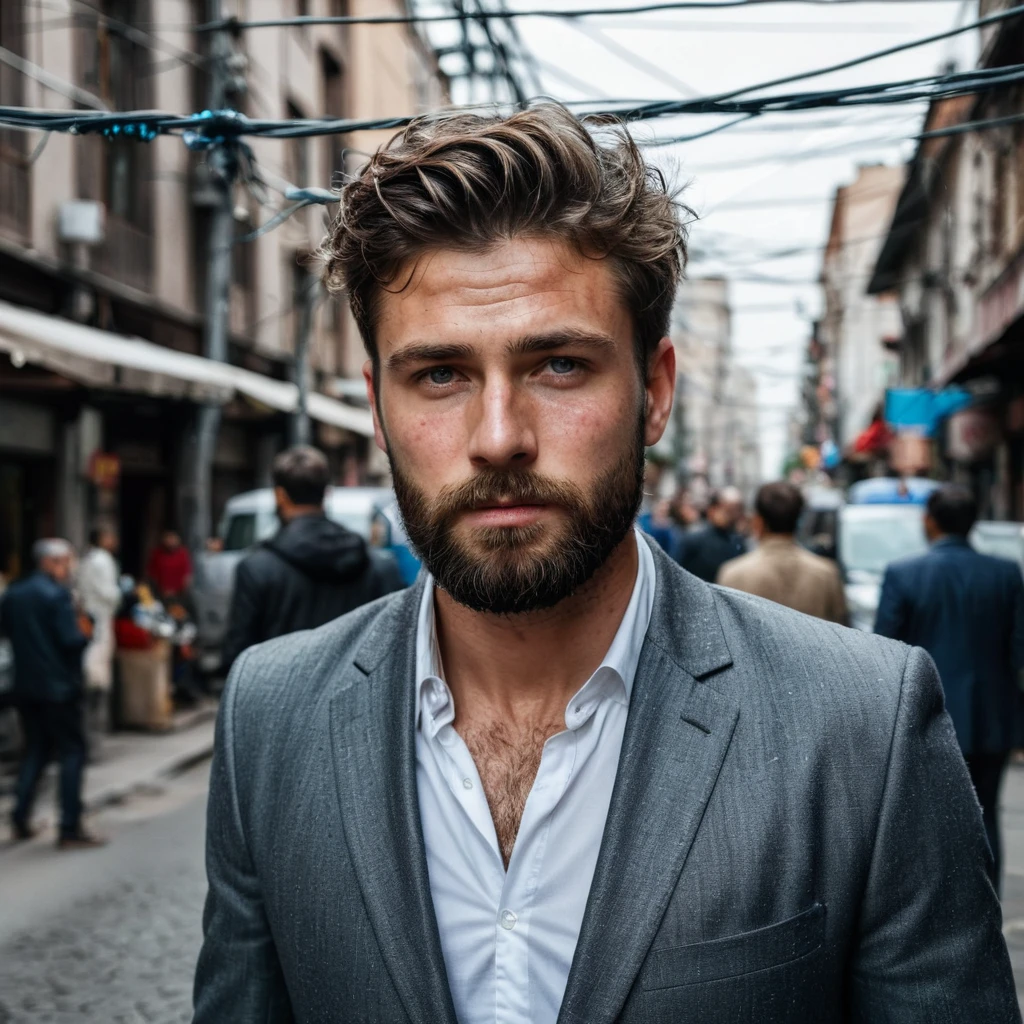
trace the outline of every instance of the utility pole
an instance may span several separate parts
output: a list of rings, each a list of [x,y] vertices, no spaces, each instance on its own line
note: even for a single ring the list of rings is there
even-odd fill
[[[308,410],[309,382],[309,351],[316,306],[319,295],[319,281],[313,274],[303,271],[301,282],[296,290],[297,322],[293,368],[294,381],[298,389],[298,405],[290,420],[290,444],[295,445],[309,445],[311,437],[310,421]]]
[[[207,153],[211,187],[217,191],[217,201],[211,206],[207,247],[207,274],[204,308],[203,355],[212,361],[227,362],[232,254],[235,233],[233,189],[238,165],[232,145],[212,144]],[[185,467],[186,492],[183,496],[183,530],[187,546],[194,551],[200,551],[211,534],[212,467],[221,418],[221,405],[207,402],[197,407],[193,434],[185,448],[189,462]],[[208,110],[217,111],[225,108],[233,79],[229,62],[232,50],[230,28],[222,27],[210,34]],[[218,24],[223,20],[222,0],[206,0],[206,20]]]

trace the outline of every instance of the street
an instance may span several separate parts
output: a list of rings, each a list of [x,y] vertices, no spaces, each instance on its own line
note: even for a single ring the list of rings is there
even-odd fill
[[[192,974],[201,934],[201,913],[205,887],[202,854],[207,765],[201,765],[150,793],[136,796],[95,816],[94,826],[112,839],[109,846],[96,852],[58,854],[46,836],[24,846],[0,848],[0,1024],[185,1024],[190,1020]],[[1003,798],[1007,867],[1005,882],[1004,925],[1020,996],[1024,1002],[1024,766],[1014,766],[1009,774]]]
[[[48,834],[22,846],[0,848],[0,1024],[136,1024],[183,1024],[191,1019],[191,982],[200,936],[205,880],[202,856],[207,768],[204,764],[148,793],[134,796],[94,816],[93,827],[112,840],[104,849],[69,854],[56,851]]]

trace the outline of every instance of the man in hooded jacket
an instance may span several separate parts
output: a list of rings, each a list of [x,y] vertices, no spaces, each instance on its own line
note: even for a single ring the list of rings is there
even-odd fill
[[[325,517],[323,503],[328,480],[328,466],[325,456],[315,448],[297,445],[278,455],[272,468],[278,515],[282,525],[277,534],[246,557],[238,566],[223,653],[223,671],[227,671],[238,656],[250,646],[292,632],[314,628],[404,586],[397,563],[389,554],[370,549],[362,537]]]

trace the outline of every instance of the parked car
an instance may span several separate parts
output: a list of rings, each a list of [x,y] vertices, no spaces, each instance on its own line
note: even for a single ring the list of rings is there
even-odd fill
[[[237,495],[228,501],[217,533],[223,549],[201,553],[196,559],[193,593],[198,631],[199,668],[205,673],[215,673],[220,667],[220,651],[226,631],[232,596],[235,569],[252,547],[274,535],[279,527],[273,489],[264,488]],[[381,509],[387,508],[394,500],[393,492],[386,488],[364,487],[335,487],[328,490],[325,501],[325,512],[329,518],[373,543],[373,524]]]
[[[842,569],[851,626],[867,631],[873,630],[885,570],[892,561],[922,553],[928,548],[923,524],[925,510],[922,504],[907,502],[900,504],[846,504],[840,509],[838,523],[838,560]]]
[[[837,540],[839,511],[844,503],[843,493],[836,488],[820,487],[812,487],[805,494],[805,506],[798,525],[796,540],[812,552],[821,556],[833,559],[837,558]]]
[[[836,559],[842,570],[851,626],[867,631],[873,630],[885,569],[893,560],[921,553],[928,548],[923,526],[924,506],[928,497],[939,485],[936,481],[922,478],[872,478],[851,485],[844,497],[834,490],[818,489],[807,494],[807,505],[798,530],[798,540],[813,552]]]

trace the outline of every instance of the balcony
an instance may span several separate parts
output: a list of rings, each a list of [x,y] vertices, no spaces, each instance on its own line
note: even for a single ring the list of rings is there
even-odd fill
[[[31,214],[30,194],[31,170],[23,155],[10,147],[0,137],[0,232],[20,242],[27,242],[30,236]]]

